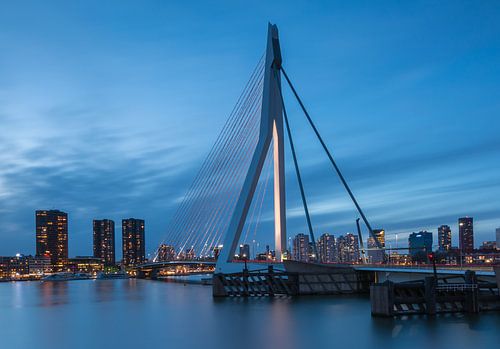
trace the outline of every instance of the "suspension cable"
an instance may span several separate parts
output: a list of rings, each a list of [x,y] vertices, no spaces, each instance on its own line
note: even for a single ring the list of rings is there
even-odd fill
[[[318,261],[319,257],[313,230],[308,207],[304,189],[299,168],[296,154],[292,136],[289,124],[288,118],[284,101],[282,93],[280,84],[278,82],[278,76],[275,70],[276,81],[277,83],[283,110],[283,114],[287,131],[289,142],[291,149],[294,165],[299,186],[303,205],[306,218],[310,236],[312,241],[313,246],[313,250],[315,254],[316,261]]]
[[[369,222],[358,203],[345,179],[327,147],[315,125],[312,120],[303,103],[286,73],[286,72],[282,65],[280,68],[288,84],[297,100],[307,119],[309,123],[316,135],[341,181],[362,218],[369,231],[371,236],[373,237],[378,248],[382,248],[380,241],[376,238]]]

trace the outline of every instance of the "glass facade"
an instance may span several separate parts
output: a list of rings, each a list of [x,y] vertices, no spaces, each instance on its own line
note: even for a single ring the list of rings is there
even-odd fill
[[[427,260],[427,254],[432,252],[433,236],[431,232],[421,231],[422,232],[414,233],[416,232],[410,234],[408,239],[409,253],[414,260],[417,257],[422,260]]]

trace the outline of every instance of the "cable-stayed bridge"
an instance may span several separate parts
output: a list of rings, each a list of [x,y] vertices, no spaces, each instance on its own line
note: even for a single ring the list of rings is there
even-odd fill
[[[174,255],[176,259],[209,258],[219,257],[219,266],[231,262],[242,233],[245,241],[251,231],[257,229],[258,221],[252,221],[245,227],[246,219],[260,214],[269,179],[271,163],[274,171],[274,216],[276,261],[281,261],[286,248],[286,222],[284,160],[284,119],[290,144],[311,240],[315,247],[315,239],[292,137],[281,89],[281,74],[284,75],[334,168],[363,219],[370,233],[373,233],[371,227],[304,106],[283,67],[277,27],[269,24],[266,54],[257,65],[229,118],[173,218],[168,229],[164,243],[172,249],[170,255]],[[253,199],[255,204],[250,208]]]
[[[332,166],[363,221],[369,234],[373,234],[371,226],[304,105],[285,70],[282,58],[277,26],[269,23],[266,51],[255,67],[234,108],[213,145],[191,185],[182,199],[168,226],[166,235],[155,254],[154,262],[193,260],[217,261],[217,271],[222,272],[230,270],[238,246],[255,238],[259,225],[265,198],[272,197],[274,215],[274,262],[279,263],[290,257],[287,248],[285,165],[285,141],[287,140],[292,157],[297,181],[300,189],[301,199],[312,245],[316,249],[315,236],[292,134],[282,90],[283,79],[300,107]],[[313,254],[318,257],[318,250]]]
[[[481,289],[490,294],[500,287],[494,280],[495,274],[492,270],[467,271],[433,267],[419,266],[415,269],[388,265],[367,265],[360,224],[361,218],[377,250],[384,249],[299,95],[284,67],[277,27],[269,23],[266,52],[257,64],[235,106],[168,226],[166,235],[155,254],[154,260],[138,267],[138,276],[153,278],[178,275],[214,273],[211,280],[214,296],[268,296],[281,295],[367,293],[374,284],[386,291],[392,288],[376,283],[384,280],[402,282],[402,289],[412,283],[416,293],[408,301],[419,300],[418,309],[435,313],[437,294],[460,290],[464,308],[470,303],[468,291]],[[360,217],[356,221],[361,252],[360,263],[331,265],[320,263],[322,251],[318,251],[306,193],[296,152],[296,148],[283,94],[282,79],[285,82],[332,167],[332,173],[337,176]],[[285,145],[287,139],[312,248],[312,263],[304,263],[291,260],[290,252],[287,248],[287,221],[285,173]],[[237,246],[244,247],[250,240],[254,241],[259,225],[266,194],[273,200],[274,254],[268,254],[262,263],[252,259],[248,250],[237,256]]]

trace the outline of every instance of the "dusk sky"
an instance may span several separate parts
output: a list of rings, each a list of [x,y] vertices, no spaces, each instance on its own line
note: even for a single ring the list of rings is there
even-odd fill
[[[454,245],[458,245],[457,220],[459,216],[474,216],[475,244],[494,239],[494,231],[500,224],[500,3],[496,1],[463,2],[299,1],[222,2],[118,1],[24,1],[0,2],[0,255],[35,254],[35,210],[56,208],[69,213],[69,256],[92,254],[92,218],[111,218],[117,223],[117,247],[121,242],[121,218],[145,218],[148,253],[163,239],[168,222],[207,154],[265,48],[268,21],[279,26],[284,65],[374,227],[386,228],[390,244],[397,232],[403,246],[408,233],[425,229],[435,232],[440,224],[451,225]],[[355,212],[290,95],[286,95],[315,230],[339,235],[354,230]],[[287,172],[290,235],[306,231],[292,167]],[[261,241],[273,241],[270,234]]]

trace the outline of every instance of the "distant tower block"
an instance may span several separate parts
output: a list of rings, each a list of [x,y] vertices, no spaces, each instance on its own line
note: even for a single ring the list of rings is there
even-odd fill
[[[273,142],[274,179],[274,211],[275,233],[275,248],[277,261],[282,261],[282,256],[286,246],[285,186],[284,165],[284,151],[283,114],[279,88],[281,88],[281,83],[279,70],[282,62],[277,26],[269,24],[265,64],[263,94],[260,125],[259,138],[239,197],[225,235],[223,247],[217,263],[217,272],[222,271],[224,264],[232,261],[237,247],[263,166],[272,140]]]

